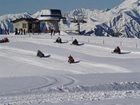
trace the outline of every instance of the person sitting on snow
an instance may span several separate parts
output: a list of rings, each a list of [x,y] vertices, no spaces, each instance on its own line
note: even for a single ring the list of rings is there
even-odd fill
[[[76,38],[72,43],[74,45],[78,45],[78,42]]]
[[[73,57],[70,55],[68,58],[68,62],[70,63],[74,63],[75,62]]]
[[[9,40],[6,36],[3,40],[5,42],[9,42]]]
[[[117,46],[114,50],[113,52],[116,53],[121,54],[121,50],[119,46]]]
[[[43,53],[43,51],[42,53],[39,49],[37,52],[37,56],[41,58],[41,57],[45,57],[45,55]]]
[[[0,43],[4,43],[9,42],[9,39],[6,37],[4,38],[1,40],[0,39]]]
[[[62,43],[62,40],[59,36],[56,40],[57,43]]]

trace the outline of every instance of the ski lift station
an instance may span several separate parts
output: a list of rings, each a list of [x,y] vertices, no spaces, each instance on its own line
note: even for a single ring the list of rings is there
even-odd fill
[[[50,32],[51,30],[52,29],[56,31],[57,33],[59,30],[59,23],[62,18],[63,18],[61,12],[61,10],[55,9],[46,9],[44,10],[43,10],[39,13],[37,18],[40,22],[40,31],[43,32]]]

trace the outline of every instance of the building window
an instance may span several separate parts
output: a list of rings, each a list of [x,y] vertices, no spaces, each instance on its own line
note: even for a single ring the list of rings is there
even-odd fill
[[[23,28],[27,28],[27,24],[23,23],[22,26]]]

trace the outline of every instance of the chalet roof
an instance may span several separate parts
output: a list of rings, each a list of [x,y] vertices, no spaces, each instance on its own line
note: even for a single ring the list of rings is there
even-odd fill
[[[52,16],[52,15],[57,16],[62,16],[61,11],[62,10],[56,9],[43,9],[45,10],[38,11],[35,15],[39,16],[43,15]]]
[[[59,20],[64,18],[63,16],[62,18],[61,10],[57,9],[46,9],[42,10],[36,13],[35,16],[35,18],[36,16],[38,20],[39,19],[40,21],[44,20],[42,21],[47,20]]]
[[[55,20],[66,19],[64,17],[56,16],[44,15],[40,15],[42,16],[38,17],[38,20],[42,21],[43,20]]]
[[[35,18],[21,18],[11,21],[14,23],[25,20],[25,21],[30,22],[39,22],[39,20]]]

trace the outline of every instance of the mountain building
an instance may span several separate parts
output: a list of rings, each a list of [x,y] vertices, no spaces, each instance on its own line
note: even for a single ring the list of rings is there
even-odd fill
[[[55,32],[57,32],[61,29],[59,29],[59,24],[60,20],[64,18],[63,16],[62,18],[61,10],[57,9],[47,9],[40,11],[33,15],[40,21],[40,31],[46,33],[47,32],[51,32],[52,28]]]
[[[25,31],[27,33],[35,33],[40,31],[39,28],[39,23],[40,23],[38,19],[32,18],[18,18],[20,19],[13,20],[13,23],[14,31],[18,30],[19,31]]]

